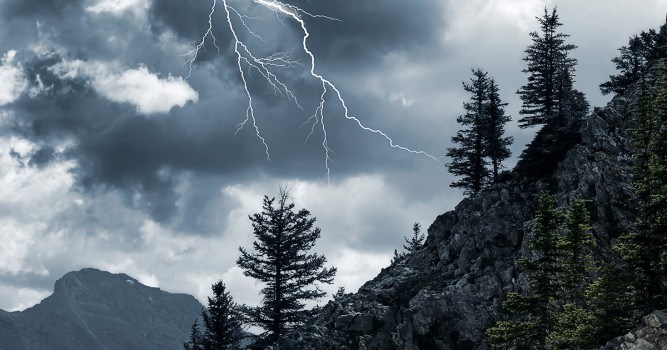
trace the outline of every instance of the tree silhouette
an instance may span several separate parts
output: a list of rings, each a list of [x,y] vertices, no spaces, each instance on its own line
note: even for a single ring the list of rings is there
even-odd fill
[[[314,226],[315,218],[310,218],[310,212],[304,208],[295,213],[293,203],[289,203],[289,193],[281,188],[278,200],[265,196],[263,200],[263,211],[249,217],[252,222],[253,230],[256,240],[253,244],[254,252],[250,252],[243,248],[239,248],[241,255],[236,262],[244,271],[245,275],[263,282],[265,286],[261,291],[263,298],[262,305],[257,307],[246,307],[244,311],[249,322],[266,330],[259,340],[269,344],[275,344],[287,332],[303,325],[307,318],[314,314],[314,309],[309,310],[305,309],[304,301],[316,300],[324,296],[325,292],[319,289],[318,283],[332,284],[337,268],[324,268],[326,258],[321,255],[308,253],[314,246],[316,241],[320,236],[320,229]]]

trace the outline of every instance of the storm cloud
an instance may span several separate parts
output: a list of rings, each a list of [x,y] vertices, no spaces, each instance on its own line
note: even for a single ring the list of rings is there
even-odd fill
[[[256,286],[233,267],[238,246],[251,243],[248,215],[259,211],[263,194],[275,195],[280,184],[290,187],[297,206],[309,208],[323,230],[320,248],[340,270],[339,283],[354,289],[388,263],[394,248],[399,248],[416,220],[426,229],[435,216],[453,207],[462,194],[447,187],[452,180],[441,162],[392,148],[382,136],[365,131],[344,117],[342,107],[330,90],[324,106],[328,145],[333,151],[329,184],[324,161],[323,130],[309,119],[319,106],[322,83],[310,75],[310,60],[302,48],[302,28],[288,17],[278,15],[251,1],[230,0],[252,30],[237,33],[262,57],[281,51],[300,63],[287,68],[275,67],[275,72],[298,99],[299,105],[267,84],[259,72],[244,65],[259,130],[269,145],[271,160],[267,160],[263,144],[250,123],[236,133],[249,108],[221,1],[211,19],[218,50],[209,36],[190,69],[188,59],[206,31],[212,2],[177,0],[0,0],[0,188],[0,241],[9,243],[0,246],[0,308],[15,309],[29,306],[48,294],[52,282],[67,271],[87,266],[128,273],[143,282],[204,297],[211,282],[223,276],[237,295],[251,295]],[[303,16],[309,32],[308,45],[317,59],[317,70],[338,87],[351,113],[369,127],[382,130],[397,143],[438,156],[445,153],[466,97],[460,82],[469,80],[470,68],[486,68],[499,84],[503,100],[510,103],[507,111],[516,121],[520,102],[514,93],[524,82],[522,54],[544,6],[558,6],[565,30],[579,48],[572,53],[580,61],[576,84],[596,106],[605,103],[596,86],[614,71],[609,60],[630,35],[661,24],[662,2],[654,0],[641,7],[628,0],[595,2],[520,0],[431,1],[367,0],[295,0],[288,2],[314,14],[333,18]],[[507,130],[515,136],[514,155],[518,154],[535,131],[521,130],[513,122]],[[242,29],[241,18],[232,13],[233,24]]]

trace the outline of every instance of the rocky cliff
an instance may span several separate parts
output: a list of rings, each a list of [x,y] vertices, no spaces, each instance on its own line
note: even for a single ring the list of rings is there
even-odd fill
[[[526,277],[515,267],[518,256],[530,254],[524,239],[530,235],[537,194],[546,190],[556,195],[560,206],[566,207],[570,198],[591,199],[591,214],[594,225],[593,234],[598,243],[594,256],[600,261],[617,258],[611,251],[611,245],[636,217],[632,207],[633,195],[630,176],[631,158],[628,138],[630,101],[634,99],[633,91],[628,91],[625,97],[616,97],[604,108],[594,110],[585,120],[580,131],[580,139],[566,154],[553,173],[538,179],[528,177],[516,170],[500,183],[474,197],[465,199],[453,210],[438,217],[428,230],[428,237],[423,249],[386,267],[378,276],[361,287],[357,293],[337,298],[323,308],[314,323],[314,331],[329,342],[314,347],[337,349],[488,349],[485,330],[500,317],[499,308],[509,291],[519,291],[526,287]]]
[[[182,349],[182,345],[189,335],[190,326],[200,314],[203,306],[191,295],[169,293],[159,289],[144,286],[135,279],[124,274],[113,274],[93,269],[83,269],[65,275],[55,283],[54,293],[39,304],[24,311],[8,313],[0,310],[0,350],[21,350],[25,349],[56,350],[136,349],[147,350]]]

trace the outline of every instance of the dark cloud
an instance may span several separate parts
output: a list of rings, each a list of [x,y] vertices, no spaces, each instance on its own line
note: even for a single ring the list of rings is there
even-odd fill
[[[438,36],[438,28],[443,27],[443,14],[442,5],[428,0],[403,1],[399,0],[347,0],[327,1],[293,0],[285,2],[297,6],[313,14],[328,16],[338,20],[331,20],[320,17],[304,16],[310,34],[309,45],[322,62],[330,66],[338,66],[345,65],[347,69],[363,69],[384,54],[395,51],[429,50]],[[169,28],[180,36],[193,43],[199,41],[208,28],[208,17],[212,4],[204,0],[194,3],[183,0],[155,0],[151,8],[151,15],[156,29]],[[259,34],[266,35],[287,28],[291,30],[294,38],[300,37],[303,31],[298,24],[285,18],[279,21],[273,13],[262,9],[259,5],[254,5],[253,11],[262,16],[264,21],[247,20]],[[231,35],[226,28],[226,18],[220,4],[213,18],[214,24],[214,32],[225,48]],[[287,44],[283,37],[280,43],[289,46],[284,50],[292,52],[299,47],[293,43]],[[210,57],[213,50],[212,44],[208,43],[209,52],[204,53],[203,61]],[[239,6],[235,2],[229,2],[233,6]],[[269,42],[261,45],[274,45]]]
[[[30,158],[28,165],[42,168],[44,167],[53,161],[57,159],[58,155],[56,151],[53,147],[49,146],[45,146],[45,147],[38,149]]]
[[[157,0],[152,2],[149,12],[153,30],[156,34],[162,32],[166,29],[170,29],[180,36],[189,41],[194,42],[201,38],[208,28],[208,16],[210,12],[212,2],[206,1],[198,1],[194,2],[186,0]],[[215,18],[217,22],[221,24],[224,19],[221,12]],[[221,40],[224,37],[220,36]]]
[[[434,41],[438,39],[439,29],[444,27],[442,5],[436,1],[424,0],[405,1],[401,0],[350,0],[328,1],[294,0],[290,2],[315,14],[321,14],[335,18],[340,21],[331,21],[318,18],[306,18],[311,33],[310,44],[319,57],[325,57],[327,64],[360,64],[362,70],[367,65],[378,59],[380,55],[395,51],[410,51],[415,55],[419,51],[427,50],[433,47]]]
[[[81,11],[83,2],[83,0],[52,0],[48,1],[36,0],[6,0],[1,4],[3,8],[2,14],[5,19],[13,19],[17,17],[31,18],[48,17],[59,17],[70,16]]]
[[[131,69],[145,63],[151,72],[163,78],[170,74],[186,74],[185,58],[166,48],[160,38],[167,31],[173,31],[185,45],[194,45],[206,30],[210,3],[204,1],[154,0],[148,12],[149,26],[136,25],[131,17],[98,16],[85,12],[83,1],[11,1],[0,3],[0,11],[14,29],[31,29],[23,32],[25,41],[19,53],[30,88],[40,93],[25,94],[12,104],[11,132],[41,146],[25,164],[41,167],[57,159],[75,160],[77,165],[73,170],[80,190],[87,192],[102,188],[123,191],[128,205],[143,209],[155,220],[163,223],[176,221],[184,229],[203,233],[207,224],[198,223],[198,213],[215,198],[193,187],[191,197],[181,198],[175,189],[178,177],[187,172],[195,177],[214,177],[218,185],[251,180],[266,174],[283,178],[324,179],[326,175],[321,126],[317,125],[310,139],[311,124],[302,125],[312,114],[319,103],[321,85],[308,74],[308,67],[277,71],[302,102],[303,110],[270,87],[257,71],[245,70],[253,98],[258,126],[270,147],[271,161],[266,160],[263,146],[250,123],[235,136],[236,125],[245,118],[247,105],[222,11],[215,13],[215,33],[222,49],[221,56],[210,45],[199,56],[189,84],[199,92],[199,101],[162,115],[142,116],[131,104],[111,102],[95,90],[88,76],[62,78],[53,68],[73,60],[115,62]],[[325,57],[330,67],[343,64],[356,70],[372,65],[377,56],[395,50],[411,50],[426,45],[434,38],[430,27],[439,25],[440,8],[431,2],[370,1],[344,1],[294,2],[310,12],[329,15],[342,21],[307,18],[311,34],[310,44],[317,55]],[[388,149],[385,138],[358,129],[355,122],[344,119],[340,105],[331,95],[325,106],[328,143],[332,150],[330,166],[335,179],[362,172],[372,172],[386,167],[390,157],[394,168],[410,167],[416,160]],[[283,18],[283,24],[269,13],[267,21],[254,21],[258,32],[274,43],[256,49],[263,53],[283,49],[299,53],[300,29]],[[369,126],[382,127],[382,117],[373,106],[378,100],[349,96],[349,103]],[[176,204],[179,199],[189,201],[188,208],[179,213]],[[54,149],[65,141],[70,145],[61,155]],[[426,14],[420,18],[405,15],[408,9]],[[399,141],[407,131],[401,127],[393,134]],[[26,48],[38,43],[41,48],[39,54]]]

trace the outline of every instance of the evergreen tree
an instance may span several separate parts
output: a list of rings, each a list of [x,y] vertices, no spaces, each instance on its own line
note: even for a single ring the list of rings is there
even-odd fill
[[[600,268],[600,277],[590,284],[585,293],[591,316],[590,323],[593,330],[591,337],[592,348],[602,345],[621,334],[625,334],[635,326],[638,313],[630,284],[628,282],[630,278],[625,267],[605,262]]]
[[[475,194],[479,192],[487,181],[488,174],[485,147],[485,126],[488,101],[487,91],[489,82],[486,73],[479,69],[472,71],[473,75],[470,84],[463,83],[464,90],[471,93],[470,102],[464,103],[465,114],[458,117],[456,122],[469,128],[457,131],[456,135],[452,138],[452,142],[459,146],[448,148],[447,156],[451,158],[451,163],[446,164],[450,173],[463,178],[452,183],[449,187],[463,188],[465,194]]]
[[[639,80],[645,69],[647,64],[648,52],[650,48],[645,40],[649,37],[655,34],[656,31],[645,33],[641,36],[636,35],[630,38],[628,45],[620,48],[620,56],[613,58],[612,61],[619,72],[617,75],[611,75],[610,80],[600,85],[600,89],[603,94],[616,93],[621,94],[632,84]]]
[[[539,198],[539,205],[535,217],[535,228],[529,245],[534,255],[533,259],[521,258],[519,263],[527,274],[529,283],[530,291],[524,295],[517,293],[508,293],[507,299],[503,304],[503,308],[507,314],[513,315],[514,319],[499,322],[487,331],[491,345],[500,348],[521,350],[526,349],[535,349],[542,350],[546,349],[548,335],[554,328],[555,322],[554,315],[557,310],[557,301],[560,294],[558,277],[562,270],[560,264],[561,253],[557,245],[558,237],[563,220],[563,215],[556,207],[556,201],[554,197],[543,193]]]
[[[499,95],[499,88],[492,77],[488,84],[486,119],[485,123],[486,127],[484,144],[485,150],[485,155],[489,157],[492,167],[493,182],[497,182],[500,168],[502,168],[502,162],[511,156],[511,152],[509,148],[513,141],[513,136],[504,137],[505,130],[504,129],[505,124],[511,120],[511,117],[505,115],[504,107],[508,104],[502,102]]]
[[[594,326],[594,316],[588,311],[582,307],[571,303],[567,303],[554,314],[555,321],[553,330],[547,335],[546,344],[546,348],[550,350],[563,349],[563,350],[580,349],[590,349],[599,347],[592,337],[595,331]]]
[[[414,223],[413,228],[413,234],[411,238],[404,237],[406,244],[403,245],[403,247],[406,251],[406,253],[410,254],[415,252],[419,250],[422,246],[425,238],[424,234],[421,234],[421,225],[418,223]]]
[[[667,283],[666,257],[667,253],[667,219],[665,215],[667,207],[667,84],[662,77],[658,82],[658,91],[655,96],[647,89],[645,81],[641,83],[638,103],[634,108],[635,114],[632,144],[634,152],[635,189],[637,194],[637,204],[639,215],[632,232],[621,237],[622,241],[618,249],[633,270],[635,289],[644,313],[667,306],[667,291],[664,287]]]
[[[569,52],[577,47],[565,42],[568,35],[558,32],[558,28],[562,26],[555,8],[549,13],[545,7],[544,15],[539,20],[541,31],[531,33],[532,43],[526,50],[526,55],[524,59],[527,63],[527,68],[522,71],[528,74],[527,84],[521,87],[518,92],[523,102],[520,112],[523,116],[519,121],[519,126],[523,128],[538,126],[542,126],[533,140],[520,156],[515,171],[525,176],[540,178],[551,174],[566,154],[580,139],[579,128],[588,111],[589,105],[584,94],[573,87],[575,66],[578,60],[569,57]]]
[[[275,198],[264,197],[262,212],[249,217],[252,222],[253,232],[257,240],[253,242],[254,252],[249,252],[240,246],[240,255],[236,264],[243,269],[245,275],[257,279],[266,285],[261,291],[263,298],[262,305],[257,307],[245,307],[245,313],[250,323],[266,330],[261,339],[268,344],[276,344],[287,332],[303,325],[307,318],[314,314],[314,310],[305,310],[304,301],[316,300],[326,295],[316,283],[332,283],[336,272],[335,268],[323,268],[326,261],[324,256],[308,253],[314,246],[316,241],[320,236],[320,229],[313,226],[316,218],[309,218],[310,212],[305,209],[294,212],[294,204],[288,202],[289,193],[281,188],[277,203]]]
[[[537,18],[542,32],[534,32],[530,33],[533,42],[526,50],[526,56],[523,60],[527,62],[527,68],[522,71],[528,74],[528,83],[520,88],[518,92],[523,102],[520,112],[523,116],[519,121],[519,126],[523,128],[541,125],[546,125],[552,127],[560,127],[565,125],[568,115],[562,113],[570,92],[572,79],[577,60],[568,56],[569,52],[577,47],[564,41],[569,35],[557,32],[558,27],[562,26],[555,8],[550,15],[545,7],[544,15]]]
[[[191,333],[190,338],[188,342],[184,343],[184,350],[204,350],[203,343],[203,337],[200,330],[199,325],[196,319],[191,328]]]
[[[564,216],[565,220],[563,231],[557,241],[560,258],[561,272],[558,279],[562,292],[557,301],[562,306],[555,311],[553,317],[555,321],[552,331],[547,338],[547,349],[580,349],[593,348],[597,345],[592,337],[595,332],[593,321],[595,317],[586,307],[585,291],[588,284],[588,277],[592,269],[592,258],[588,251],[595,242],[590,231],[591,227],[589,213],[587,207],[587,201],[578,199],[572,201],[570,207]]]
[[[565,215],[566,229],[563,235],[558,241],[559,248],[562,255],[562,281],[564,294],[566,297],[565,302],[579,306],[583,306],[584,302],[584,292],[587,284],[586,279],[592,268],[591,264],[592,258],[588,252],[588,250],[595,242],[590,231],[591,230],[589,213],[586,207],[587,202],[583,200],[574,200],[571,204],[570,208]]]
[[[405,256],[403,253],[398,253],[397,249],[394,249],[394,251],[393,256],[391,260],[391,264],[397,263],[401,261],[402,261]]]
[[[641,33],[630,38],[627,45],[620,48],[620,55],[612,59],[618,71],[618,74],[610,76],[610,80],[600,85],[601,92],[604,94],[614,93],[623,94],[626,89],[643,77],[650,62],[667,57],[667,23],[661,26],[658,31],[652,29],[648,31],[642,31]]]
[[[230,350],[239,348],[239,342],[242,338],[241,319],[238,308],[221,280],[212,285],[213,297],[208,297],[208,307],[202,314],[205,331],[202,338],[203,342],[203,350]]]

